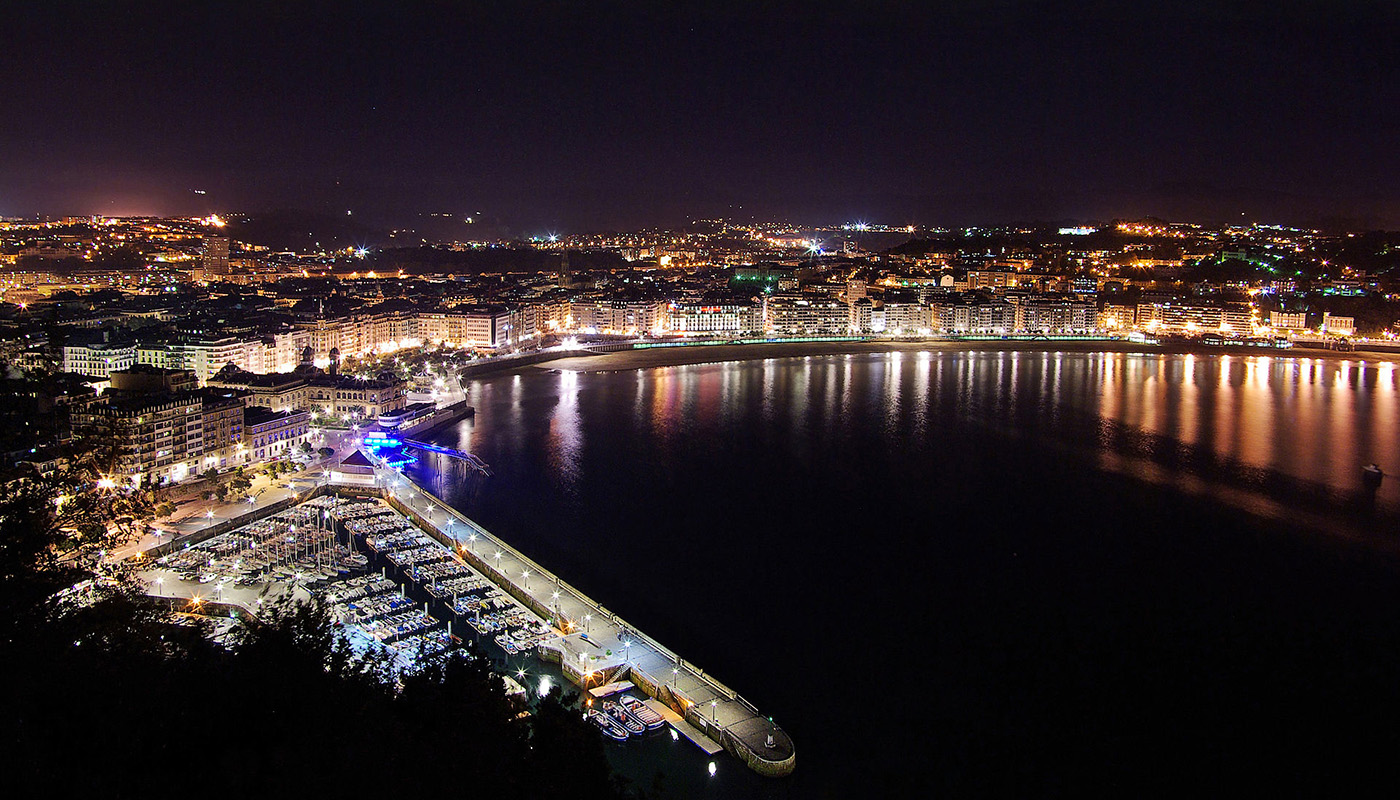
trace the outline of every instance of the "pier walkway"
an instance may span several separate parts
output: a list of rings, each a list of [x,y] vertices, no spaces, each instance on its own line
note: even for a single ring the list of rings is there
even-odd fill
[[[375,483],[384,488],[392,504],[454,544],[463,558],[525,605],[566,634],[542,645],[545,657],[559,662],[562,671],[584,689],[630,678],[647,696],[669,707],[677,717],[758,772],[772,777],[790,774],[795,766],[795,747],[786,732],[736,692],[665,647],[398,473],[376,468]]]

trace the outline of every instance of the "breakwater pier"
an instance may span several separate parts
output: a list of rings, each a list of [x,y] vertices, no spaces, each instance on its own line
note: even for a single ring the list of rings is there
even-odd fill
[[[537,639],[531,638],[535,656],[552,663],[592,701],[635,687],[675,731],[711,755],[725,750],[761,775],[780,778],[795,769],[795,749],[788,734],[747,699],[578,590],[394,470],[376,466],[364,468],[369,474],[334,474],[278,502],[229,520],[212,521],[204,528],[129,556],[148,569],[153,595],[194,608],[228,607],[256,616],[266,596],[296,591],[303,581],[298,566],[285,567],[281,578],[234,581],[247,573],[238,560],[247,544],[218,545],[222,535],[249,531],[310,506],[322,508],[326,494],[348,499],[381,499],[437,544],[419,535],[425,550],[441,546],[442,554],[416,553],[413,560],[446,564],[455,557],[541,620]],[[192,559],[199,568],[182,579],[166,561],[188,554],[192,545],[210,548]],[[212,565],[217,560],[233,563],[231,574],[221,575]],[[318,543],[331,559],[330,538]],[[302,533],[319,531],[314,525],[300,525]],[[307,547],[290,546],[298,558]],[[268,535],[284,538],[280,528]]]
[[[390,504],[463,558],[466,562],[561,633],[538,646],[541,658],[558,663],[563,674],[584,690],[601,689],[626,680],[677,717],[671,723],[681,733],[710,752],[709,740],[764,776],[778,777],[790,774],[796,766],[794,742],[782,728],[741,695],[641,631],[406,478],[390,470],[376,469],[375,479]]]

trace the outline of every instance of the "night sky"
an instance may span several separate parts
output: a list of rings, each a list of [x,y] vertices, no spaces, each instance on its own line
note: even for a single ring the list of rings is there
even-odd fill
[[[1215,9],[1166,2],[1131,11],[1093,3],[1057,4],[983,0],[949,10],[888,4],[675,7],[665,3],[493,3],[485,5],[290,7],[288,3],[136,4],[39,3],[5,16],[0,42],[0,215],[179,213],[300,208],[388,220],[434,211],[481,215],[522,231],[628,228],[713,216],[935,224],[1104,219],[1152,214],[1177,219],[1314,223],[1339,219],[1400,228],[1400,67],[1400,14],[1387,3],[1289,2]]]

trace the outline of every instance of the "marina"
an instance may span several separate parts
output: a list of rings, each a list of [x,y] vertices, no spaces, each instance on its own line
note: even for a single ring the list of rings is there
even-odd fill
[[[509,660],[532,657],[554,665],[585,694],[586,717],[606,736],[619,742],[668,727],[710,755],[726,750],[762,776],[790,775],[796,763],[793,745],[785,731],[744,698],[389,468],[373,467],[374,486],[322,483],[305,492],[296,505],[162,555],[147,573],[157,596],[233,605],[256,615],[266,600],[290,591],[295,597],[318,597],[326,603],[339,633],[358,650],[377,649],[390,655],[397,668],[408,669],[462,645],[466,637],[496,647]]]
[[[760,774],[775,777],[791,774],[796,764],[794,744],[786,732],[745,698],[501,540],[395,471],[376,467],[375,478],[392,505],[456,550],[465,562],[545,622],[557,633],[536,643],[540,658],[559,665],[564,676],[584,690],[629,679],[649,699],[668,709],[696,733],[690,741],[707,741],[731,754]]]

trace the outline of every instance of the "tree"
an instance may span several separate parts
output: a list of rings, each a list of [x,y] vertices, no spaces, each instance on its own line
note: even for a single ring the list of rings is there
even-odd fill
[[[225,484],[228,488],[231,494],[236,497],[246,496],[246,491],[252,487],[252,479],[245,472],[242,466],[234,468],[233,474]]]
[[[507,797],[547,796],[544,787],[568,787],[567,797],[615,796],[597,734],[556,698],[546,698],[535,718],[523,720],[484,658],[458,651],[414,674],[398,674],[385,651],[355,649],[337,630],[323,604],[284,599],[238,629],[228,646],[213,644],[202,625],[174,624],[165,605],[148,601],[134,569],[101,562],[99,554],[124,540],[123,520],[162,510],[146,493],[103,477],[89,451],[52,476],[16,473],[5,478],[0,500],[0,655],[11,679],[0,682],[0,737],[7,749],[6,784],[15,796],[149,793],[150,770],[133,768],[133,757],[159,766],[160,779],[172,786],[205,785],[217,773],[216,795],[250,796],[291,794],[369,796],[399,793],[410,766],[415,792],[435,796],[461,793],[464,770],[475,793]]]

